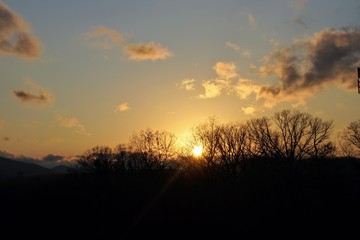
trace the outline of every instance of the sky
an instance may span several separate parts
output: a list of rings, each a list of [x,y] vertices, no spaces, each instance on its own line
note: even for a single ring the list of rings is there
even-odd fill
[[[15,156],[25,156],[46,161],[70,159],[97,145],[115,146],[120,143],[126,143],[132,134],[146,128],[169,131],[175,134],[180,142],[185,139],[192,127],[207,120],[211,116],[216,116],[221,122],[246,121],[253,118],[272,115],[284,109],[296,109],[334,122],[335,131],[360,117],[360,96],[357,92],[357,67],[360,63],[360,2],[356,0],[256,0],[131,0],[106,0],[46,1],[0,0],[0,151]]]

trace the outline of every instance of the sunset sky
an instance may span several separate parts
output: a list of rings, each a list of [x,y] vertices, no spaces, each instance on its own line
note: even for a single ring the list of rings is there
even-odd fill
[[[221,122],[244,121],[255,117],[270,116],[283,109],[298,109],[327,120],[333,119],[337,130],[360,117],[360,96],[357,92],[357,75],[356,68],[360,62],[360,2],[356,0],[221,0],[134,0],[130,1],[108,0],[102,1],[88,0],[64,1],[22,0],[0,1],[0,151],[42,159],[49,154],[71,158],[96,145],[107,145],[112,147],[120,143],[126,143],[133,132],[148,128],[170,131],[182,141],[193,126],[204,121],[211,116],[217,116]]]

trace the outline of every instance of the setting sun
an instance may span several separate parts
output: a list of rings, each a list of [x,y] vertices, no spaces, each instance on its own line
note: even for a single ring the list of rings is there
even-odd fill
[[[203,150],[202,146],[194,146],[193,153],[194,156],[197,157],[201,156]]]

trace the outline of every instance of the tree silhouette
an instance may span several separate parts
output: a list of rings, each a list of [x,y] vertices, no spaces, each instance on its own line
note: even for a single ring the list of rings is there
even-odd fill
[[[360,119],[353,121],[344,129],[340,132],[338,136],[339,140],[339,145],[342,151],[346,156],[353,157],[360,157]]]
[[[131,160],[127,165],[132,169],[139,169],[147,170],[164,169],[169,166],[169,161],[175,154],[175,135],[169,132],[165,131],[155,131],[151,129],[146,129],[134,134],[130,137],[129,144],[129,149],[131,152]]]

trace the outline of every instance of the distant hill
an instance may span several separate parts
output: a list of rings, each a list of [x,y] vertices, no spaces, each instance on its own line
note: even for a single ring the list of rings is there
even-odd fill
[[[26,163],[17,161],[2,157],[0,157],[0,177],[9,177],[24,176],[28,176],[47,175],[58,174],[58,172],[38,165],[30,163]]]
[[[52,170],[53,170],[60,173],[70,173],[68,172],[72,169],[71,168],[70,166],[62,165],[58,165],[52,168]]]

